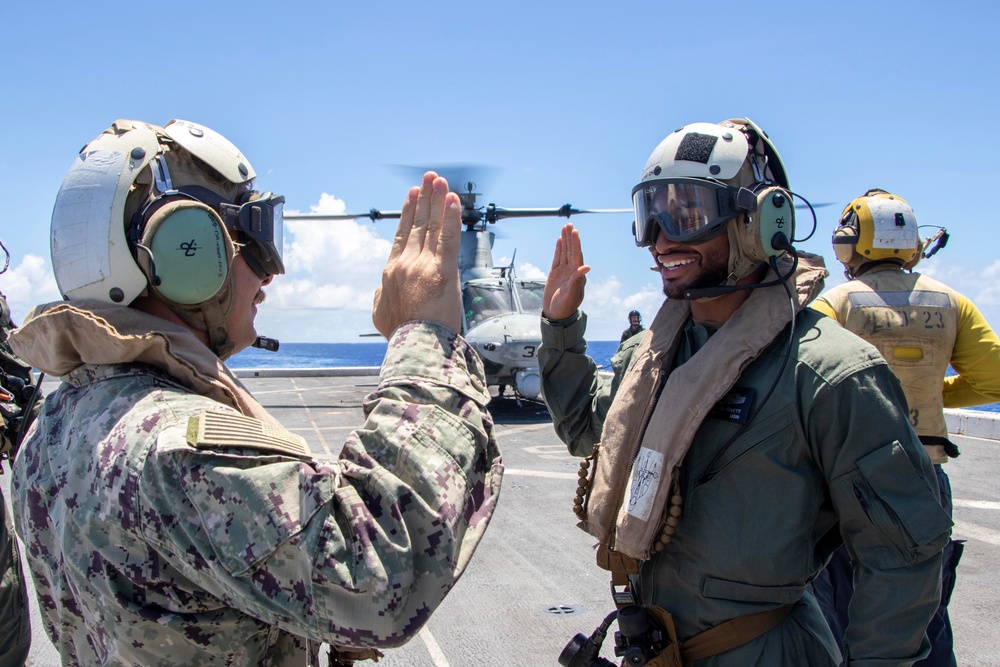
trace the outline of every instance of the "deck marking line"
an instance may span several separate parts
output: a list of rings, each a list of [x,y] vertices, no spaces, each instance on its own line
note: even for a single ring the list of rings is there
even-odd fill
[[[291,378],[291,382],[300,401],[301,409],[305,410],[310,424],[320,442],[322,448],[327,456],[332,456],[332,452],[327,442],[319,428],[314,418],[311,410],[305,403],[305,399],[303,395],[303,390],[300,389],[294,378]]]
[[[555,479],[578,479],[578,473],[549,472],[523,469],[509,468],[505,467],[504,472],[505,476],[509,475],[539,477]]]
[[[996,546],[1000,546],[1000,531],[993,530],[979,525],[962,521],[954,521],[953,537],[965,538],[988,543]]]
[[[1000,509],[1000,502],[992,501],[983,501],[971,500],[953,499],[953,507],[961,507],[981,509],[987,509],[996,510]]]
[[[435,667],[450,667],[450,665],[441,649],[429,629],[426,626],[419,631],[418,635],[425,645],[430,655]]]
[[[546,429],[551,429],[552,427],[551,423],[545,422],[536,424],[516,425],[497,424],[497,431],[504,435],[512,434],[533,432]],[[560,444],[560,446],[565,447],[565,445]]]

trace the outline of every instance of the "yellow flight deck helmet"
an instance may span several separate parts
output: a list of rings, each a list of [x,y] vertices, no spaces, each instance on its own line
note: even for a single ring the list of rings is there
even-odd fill
[[[917,222],[914,212],[905,200],[880,189],[872,189],[851,202],[844,210],[832,240],[834,250],[838,260],[844,264],[849,275],[854,277],[860,267],[871,262],[895,261],[908,270],[914,268],[922,257],[923,244],[919,236]]]

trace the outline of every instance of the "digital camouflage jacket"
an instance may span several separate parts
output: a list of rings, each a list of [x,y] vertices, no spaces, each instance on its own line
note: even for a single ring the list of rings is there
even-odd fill
[[[109,306],[99,314],[63,303],[32,313],[13,341],[22,356],[53,366],[64,382],[46,400],[35,431],[23,444],[15,464],[13,486],[16,527],[25,540],[45,627],[67,665],[318,665],[319,642],[352,647],[391,647],[403,644],[419,630],[463,572],[492,517],[502,474],[480,359],[456,333],[431,323],[411,322],[400,327],[390,338],[378,388],[364,400],[365,424],[350,435],[338,460],[320,458],[281,444],[289,435],[276,425],[258,423],[263,435],[249,435],[233,402],[209,398],[191,389],[212,380],[239,393],[238,382],[218,360],[214,372],[187,331],[156,318],[138,324],[148,335],[131,337],[114,318],[135,319],[135,310]],[[233,425],[243,444],[215,447],[200,441],[196,426],[211,417]],[[97,351],[84,354],[119,363],[84,363],[66,371],[94,341],[74,341],[66,328],[105,338]],[[247,394],[241,412],[267,415]],[[130,342],[145,346],[139,364],[129,359]],[[52,348],[67,348],[52,359]]]

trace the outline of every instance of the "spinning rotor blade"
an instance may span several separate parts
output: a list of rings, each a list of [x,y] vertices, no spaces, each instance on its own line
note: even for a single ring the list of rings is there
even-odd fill
[[[395,168],[408,180],[418,184],[426,171],[433,171],[448,181],[450,191],[462,195],[470,192],[469,184],[472,184],[472,191],[482,188],[494,180],[499,169],[483,165],[467,163],[456,163],[452,164],[446,164],[422,166],[416,165],[399,165]]]
[[[368,213],[356,214],[333,214],[311,213],[286,213],[282,216],[284,220],[302,220],[325,221],[350,220],[364,218],[368,218],[373,222],[385,219],[399,219],[401,215],[401,211],[381,211],[377,209],[371,209]]]
[[[569,203],[557,208],[541,208],[537,209],[521,208],[501,208],[491,204],[486,207],[485,217],[488,222],[495,222],[500,219],[509,218],[544,217],[564,217],[568,218],[572,215],[595,213],[632,213],[634,209],[575,209]]]
[[[813,209],[827,207],[836,203],[837,202],[829,202],[811,203],[810,201],[811,206]],[[809,209],[810,205],[802,203],[797,203],[793,205],[795,209]]]

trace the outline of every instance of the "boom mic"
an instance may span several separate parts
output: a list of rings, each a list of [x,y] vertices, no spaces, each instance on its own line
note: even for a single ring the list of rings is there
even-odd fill
[[[683,293],[683,298],[687,300],[693,300],[716,297],[738,291],[775,285],[783,280],[779,275],[779,279],[764,283],[754,283],[743,285],[720,286],[701,288],[694,288],[687,290]],[[772,236],[771,243],[773,249],[786,251],[794,255],[797,251],[783,232],[777,232]],[[772,266],[776,268],[774,256],[771,258]]]
[[[258,336],[252,345],[252,347],[272,352],[277,352],[280,344],[278,340],[273,338],[269,338],[264,336]]]
[[[695,300],[703,298],[710,298],[719,296],[741,290],[754,288],[760,285],[756,284],[725,286],[719,286],[703,288],[694,288],[684,291],[683,296],[684,300]]]

